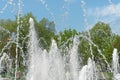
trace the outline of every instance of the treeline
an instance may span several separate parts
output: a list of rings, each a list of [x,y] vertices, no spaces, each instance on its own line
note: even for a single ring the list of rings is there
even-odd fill
[[[90,45],[92,49],[92,53],[94,54],[94,60],[97,62],[104,62],[103,58],[100,54],[99,56],[99,50],[101,50],[101,53],[104,54],[108,62],[111,63],[113,50],[115,48],[117,48],[119,52],[119,56],[120,54],[120,36],[112,32],[110,27],[109,24],[107,24],[103,22],[99,22],[94,25],[89,31],[89,33],[86,31],[82,32],[78,32],[75,30],[70,29],[62,31],[57,34],[56,33],[55,25],[54,21],[49,21],[48,19],[44,18],[39,21],[37,21],[35,17],[30,13],[28,13],[28,14],[21,17],[20,20],[19,38],[19,43],[18,41],[19,47],[19,61],[22,61],[24,60],[20,54],[22,49],[24,55],[27,55],[27,50],[28,42],[29,36],[28,38],[29,28],[29,18],[31,17],[34,19],[35,23],[35,28],[37,33],[41,48],[49,50],[51,44],[51,40],[54,39],[56,40],[58,47],[58,48],[62,48],[63,46],[64,45],[69,48],[72,43],[72,41],[68,39],[70,39],[75,36],[77,35],[81,35],[84,37],[79,37],[80,42],[78,50],[78,54],[82,59],[85,62],[82,64],[86,64],[88,58],[91,57],[91,52]],[[0,56],[1,54],[1,57],[3,52],[7,53],[10,57],[12,59],[14,59],[16,55],[16,44],[17,28],[17,17],[16,20],[5,20],[1,19],[0,22]],[[23,65],[21,64],[23,63],[19,62],[19,65]],[[90,37],[89,37],[88,33],[89,34],[90,32]],[[10,45],[9,43],[10,41]]]

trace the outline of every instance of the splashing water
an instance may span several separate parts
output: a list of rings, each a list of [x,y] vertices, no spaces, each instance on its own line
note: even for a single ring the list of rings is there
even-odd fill
[[[77,50],[78,42],[76,38],[74,39],[74,43],[72,49],[70,51],[70,61],[69,66],[68,66],[70,70],[66,70],[65,67],[66,66],[65,63],[62,58],[60,50],[57,47],[57,45],[55,41],[53,39],[52,42],[51,47],[49,52],[48,52],[45,50],[41,50],[41,49],[38,45],[37,37],[34,27],[34,23],[32,18],[30,18],[30,44],[31,44],[29,52],[30,54],[30,66],[28,72],[27,78],[25,79],[30,80],[40,80],[38,79],[45,80],[47,79],[52,80],[57,80],[55,79],[62,80],[70,80],[68,79],[78,80],[78,65],[77,54]]]
[[[43,50],[39,47],[38,43],[39,45],[38,41],[34,26],[34,23],[32,18],[30,18],[30,41],[29,41],[31,46],[30,46],[29,50],[30,56],[30,63],[27,75],[26,80],[40,80],[38,79],[45,80],[47,79],[52,80],[57,80],[55,79],[62,80],[72,80],[70,79],[75,80],[96,80],[98,79],[97,75],[98,77],[96,69],[95,62],[93,61],[89,58],[88,60],[88,64],[82,67],[84,68],[81,69],[77,66],[81,66],[77,63],[79,63],[77,53],[78,46],[79,42],[76,36],[73,41],[73,45],[71,49],[69,51],[70,56],[69,57],[69,61],[66,66],[66,61],[63,60],[63,57],[67,57],[61,55],[61,51],[57,48],[57,45],[55,41],[53,39],[52,42],[51,47],[49,52],[45,51],[47,50]],[[113,56],[115,53],[114,51]],[[116,61],[115,59],[114,61]],[[67,70],[66,68],[67,66]],[[114,60],[114,57],[113,58]]]
[[[78,57],[77,53],[79,42],[75,37],[73,41],[73,46],[71,50],[70,51],[70,67],[72,75],[70,76],[73,76],[73,80],[78,80]]]
[[[6,4],[4,6],[0,11],[1,15],[9,6],[9,5],[13,5],[13,0],[8,0]]]
[[[113,53],[112,57],[113,55],[113,66],[112,64],[113,68],[113,71],[114,79],[117,80],[115,79],[119,80],[120,79],[119,68],[119,58],[118,54],[117,49],[114,49]]]
[[[45,50],[42,49],[39,44],[39,39],[38,41],[37,36],[34,25],[34,21],[31,17],[29,20],[30,27],[29,32],[29,45],[28,43],[29,48],[28,49],[29,57],[28,72],[27,70],[26,80],[40,80],[38,79],[45,80],[79,80],[96,80],[100,79],[98,77],[99,75],[97,71],[97,67],[94,61],[92,61],[94,60],[89,58],[88,61],[87,65],[83,66],[79,64],[78,51],[77,53],[78,49],[79,41],[79,37],[85,37],[89,42],[95,46],[96,46],[90,39],[86,37],[81,35],[82,36],[75,36],[73,39],[73,43],[72,47],[68,49],[68,56],[63,56],[61,55],[62,53],[60,49],[58,49],[57,45],[55,41],[56,40],[52,40],[51,48],[50,48],[49,52]],[[114,79],[118,79],[119,80],[119,67],[118,58],[119,60],[117,49],[114,49],[113,54],[113,69]],[[17,44],[14,39],[11,39],[1,53],[3,53],[0,62],[1,66],[0,69],[2,69],[2,64],[3,58],[6,60],[4,57],[5,57],[4,53],[4,49],[8,48],[11,43],[15,43]],[[16,74],[15,79],[17,79],[17,75]],[[9,59],[9,57],[6,58]],[[18,72],[17,70],[16,73]],[[102,54],[101,52],[100,54]],[[19,45],[18,46],[19,48]]]
[[[97,76],[95,75],[96,71],[95,73],[96,70],[94,69],[96,69],[94,61],[92,61],[89,57],[88,62],[88,64],[84,66],[83,67],[79,73],[79,80],[97,80]]]
[[[29,71],[27,76],[26,79],[27,80],[40,80],[38,79],[45,80],[56,80],[56,79],[60,80],[64,80],[64,68],[62,66],[64,65],[61,58],[62,58],[57,47],[57,45],[55,41],[53,39],[52,42],[51,48],[49,53],[48,54],[46,50],[41,50],[41,49],[38,44],[39,44],[38,42],[36,33],[34,27],[34,23],[32,18],[30,18],[30,37],[31,35],[30,40],[30,46],[31,44],[29,52],[30,54],[30,66],[28,71]]]
[[[66,56],[62,56],[61,53],[61,52],[57,47],[57,45],[55,41],[53,39],[52,42],[51,47],[49,52],[46,51],[41,49],[38,44],[39,44],[38,41],[34,26],[34,22],[32,18],[30,18],[30,41],[29,41],[31,46],[30,46],[29,50],[30,56],[30,63],[26,79],[29,80],[40,80],[38,79],[45,80],[47,79],[52,80],[57,80],[55,79],[62,80],[93,80],[97,80],[99,75],[96,68],[97,68],[94,61],[93,60],[89,58],[88,60],[88,64],[84,66],[80,69],[78,62],[79,63],[77,52],[78,48],[78,46],[79,42],[77,37],[75,37],[73,41],[73,45],[69,51],[69,61],[67,64],[66,61],[62,59],[67,57]],[[118,59],[117,52],[116,48],[113,52],[113,66],[114,72],[112,73],[116,75],[114,75],[115,79],[117,75],[117,79],[119,78],[118,68]],[[102,54],[101,52],[100,54]]]
[[[88,33],[88,37],[79,35],[80,36],[74,36],[74,38],[72,38],[73,42],[72,46],[67,50],[68,54],[63,56],[62,53],[63,53],[61,49],[59,49],[56,42],[52,38],[52,41],[51,46],[49,51],[45,50],[43,50],[40,46],[39,41],[37,37],[37,34],[35,30],[34,21],[31,17],[29,20],[30,27],[29,28],[29,38],[28,51],[29,55],[28,66],[28,70],[26,74],[23,76],[25,76],[25,80],[99,80],[100,78],[98,77],[99,75],[97,70],[98,66],[93,59],[94,59],[94,57],[92,49],[92,45],[96,47],[100,55],[102,55],[102,56],[104,60],[107,64],[109,68],[113,74],[113,78],[114,80],[118,80],[120,79],[119,66],[119,59],[117,49],[114,49],[113,54],[113,59],[112,68],[111,68],[106,59],[106,58],[101,52],[98,46],[91,41],[91,36],[89,30]],[[14,78],[10,78],[10,76],[8,73],[7,76],[10,80],[11,79],[17,80],[18,66],[18,48],[21,49],[21,53],[22,51],[22,47],[19,46],[19,28],[21,27],[20,22],[20,16],[21,10],[20,12],[21,7],[20,0],[19,0],[18,7],[18,18],[17,23],[18,25],[17,30],[17,34],[16,39],[12,39],[12,37],[4,47],[1,52],[0,65],[0,73],[2,72],[3,68],[3,61],[10,62],[6,65],[8,66],[10,63],[10,67],[7,68],[7,71],[11,70],[11,65],[12,65],[7,54],[5,53],[4,52],[5,49],[10,47],[11,44],[14,43],[16,44],[16,54],[15,65]],[[88,59],[87,65],[82,65],[78,63],[80,63],[78,55],[78,46],[80,42],[79,39],[81,37],[85,37],[86,40],[88,40],[92,57]],[[87,28],[89,28],[89,26],[86,13],[85,4],[84,0],[81,0],[82,7],[83,11],[84,21],[86,25]],[[50,14],[54,17],[45,0],[40,0],[41,2],[46,8]],[[13,0],[8,0],[10,1],[6,4],[10,4],[9,5],[13,4]],[[3,12],[7,7],[6,5],[0,12]],[[10,34],[10,32],[2,28],[0,28],[9,34]],[[63,7],[65,8],[65,7],[70,4],[66,3]],[[108,1],[110,2],[108,3],[113,4],[111,0]],[[0,76],[0,80],[2,79],[1,74]],[[66,2],[69,0],[63,0]],[[106,79],[105,77],[104,79]]]
[[[101,79],[98,76],[100,75],[97,69],[97,67],[95,61],[89,57],[87,65],[83,66],[79,64],[78,52],[79,38],[79,37],[83,37],[87,39],[92,44],[97,47],[93,42],[86,37],[81,35],[77,36],[76,35],[73,39],[73,43],[72,47],[67,50],[69,55],[67,56],[62,56],[62,51],[58,48],[56,43],[55,40],[52,40],[52,43],[49,51],[44,50],[40,47],[39,43],[39,39],[38,41],[37,36],[34,25],[34,21],[31,17],[29,20],[30,27],[29,28],[29,39],[28,50],[29,56],[27,76],[26,74],[25,78],[26,76],[26,80],[60,80],[96,80]],[[120,79],[119,68],[119,62],[118,64],[119,59],[117,49],[114,49],[113,54],[113,72],[114,78],[115,80],[118,79],[118,80]],[[2,72],[2,65],[1,62],[5,60],[10,58],[8,56],[7,58],[4,52],[3,54],[4,50],[3,50],[1,60],[0,58],[0,68]],[[8,42],[8,44],[4,49],[6,49],[11,43],[15,43],[17,44],[14,39],[10,39],[12,40]],[[15,76],[14,80],[15,79],[17,79],[17,75]],[[16,71],[16,74],[18,73],[18,71]],[[106,79],[105,77],[102,79]],[[18,47],[20,48],[19,45]],[[101,52],[100,54],[102,54]],[[10,70],[9,68],[8,70]]]
[[[55,17],[53,13],[49,7],[45,0],[40,0],[40,1],[44,6],[54,21],[55,21]]]
[[[29,49],[30,59],[31,59],[30,62],[29,71],[26,79],[29,80],[35,80],[39,79],[36,74],[40,75],[38,74],[41,72],[38,72],[40,68],[40,65],[36,65],[40,63],[38,62],[42,60],[40,60],[41,55],[40,57],[41,50],[40,52],[39,47],[37,37],[34,26],[34,23],[32,18],[31,17],[29,21],[30,25],[30,31],[29,36],[32,36],[30,38],[29,45],[31,45]]]

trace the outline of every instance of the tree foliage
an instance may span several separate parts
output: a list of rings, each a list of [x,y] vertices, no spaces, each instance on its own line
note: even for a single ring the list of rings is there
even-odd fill
[[[20,18],[19,40],[18,42],[19,46],[18,50],[19,56],[19,65],[24,65],[21,63],[24,59],[22,57],[23,55],[21,55],[21,48],[22,50],[24,55],[28,55],[27,54],[28,39],[29,29],[29,18],[31,17],[34,19],[35,27],[37,34],[37,36],[39,40],[40,46],[41,48],[49,50],[51,44],[51,40],[54,39],[56,40],[58,47],[63,49],[66,47],[70,48],[72,43],[73,43],[73,39],[77,34],[77,36],[81,35],[84,36],[79,38],[80,42],[79,46],[78,47],[78,53],[79,57],[81,57],[83,61],[83,64],[86,64],[89,57],[93,57],[91,55],[91,49],[94,56],[94,59],[97,63],[97,61],[101,61],[104,62],[103,58],[100,54],[98,50],[99,47],[99,49],[104,56],[105,54],[106,60],[110,63],[111,63],[113,50],[115,48],[117,48],[120,54],[120,36],[115,34],[112,32],[110,27],[109,24],[107,24],[103,22],[99,22],[94,25],[89,31],[90,31],[90,38],[88,36],[88,32],[84,31],[85,32],[78,32],[75,30],[70,29],[62,31],[57,34],[56,33],[55,25],[54,21],[50,21],[46,18],[42,18],[40,21],[36,20],[36,18],[31,14],[33,13],[29,13],[21,17]],[[9,58],[14,59],[16,55],[16,44],[17,43],[13,43],[17,41],[16,40],[17,28],[18,27],[17,22],[17,17],[16,20],[9,20],[11,19],[5,20],[1,19],[0,22],[0,52],[6,52],[11,57]],[[11,44],[9,44],[4,50],[4,48],[8,43],[11,39],[15,41]],[[93,42],[92,44],[89,40],[89,39]],[[97,47],[95,46],[96,44],[97,46]],[[88,38],[85,38],[86,37]],[[1,55],[2,53],[0,54]]]

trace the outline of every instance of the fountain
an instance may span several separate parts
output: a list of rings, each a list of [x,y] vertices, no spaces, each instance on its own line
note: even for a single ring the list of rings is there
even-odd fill
[[[39,40],[37,39],[37,35],[34,26],[34,21],[31,17],[29,20],[30,27],[29,34],[29,42],[28,46],[29,60],[28,69],[26,77],[26,80],[40,80],[38,79],[45,80],[57,80],[55,79],[62,80],[98,80],[99,78],[98,79],[99,74],[97,74],[97,68],[93,59],[89,58],[88,60],[88,64],[84,66],[81,66],[79,63],[79,61],[77,53],[79,41],[79,37],[78,36],[74,36],[73,40],[73,44],[71,48],[68,51],[69,56],[68,57],[60,55],[62,54],[62,53],[60,49],[58,48],[56,43],[55,40],[52,40],[52,42],[51,47],[49,52],[45,50],[42,49],[39,45]],[[119,72],[118,68],[119,70],[118,56],[117,49],[114,49],[113,54],[113,70],[114,80],[118,79],[119,80],[120,76]],[[5,59],[9,59],[5,53],[4,52],[1,58],[0,63],[1,67],[0,67],[2,70],[2,62],[3,60],[8,61]],[[16,73],[15,79],[17,79],[17,75],[18,71]],[[69,61],[65,61],[68,60],[65,58],[68,58]],[[11,41],[10,43],[12,43],[12,38]],[[13,41],[14,43],[14,38]],[[5,48],[7,48],[6,46]]]
[[[65,70],[65,66],[66,66],[65,62],[64,62],[60,51],[57,47],[57,45],[55,41],[56,40],[52,40],[52,42],[51,47],[49,52],[45,51],[47,50],[43,50],[37,45],[39,44],[38,41],[36,33],[34,27],[34,23],[32,18],[31,17],[29,21],[30,23],[30,39],[29,44],[31,45],[29,49],[30,59],[30,63],[27,75],[26,80],[40,80],[38,79],[45,80],[57,80],[55,79],[62,80],[67,80],[71,79],[78,80],[78,61],[76,60],[77,58],[77,47],[78,43],[75,38],[74,41],[74,43],[72,48],[69,53],[70,53],[70,63],[68,64],[68,68],[71,70]],[[66,77],[65,75],[66,73]]]
[[[31,17],[29,20],[29,25],[30,23],[29,29],[29,33],[27,37],[29,37],[28,46],[28,53],[27,58],[28,60],[22,62],[24,63],[28,63],[23,65],[28,67],[24,69],[26,69],[23,73],[25,74],[22,74],[22,72],[18,70],[19,66],[19,61],[18,57],[20,52],[23,58],[25,57],[26,58],[24,54],[23,56],[23,46],[22,48],[19,44],[19,30],[21,26],[20,21],[20,5],[21,7],[20,0],[19,0],[18,4],[18,8],[17,23],[17,32],[15,37],[14,34],[12,36],[10,35],[11,33],[5,29],[1,27],[0,28],[2,30],[9,34],[10,38],[7,43],[2,49],[0,56],[0,80],[98,80],[102,79],[106,80],[108,79],[103,72],[100,72],[100,70],[99,65],[95,62],[93,53],[92,46],[96,47],[99,54],[104,60],[104,61],[107,65],[109,70],[113,75],[112,79],[115,80],[119,80],[120,78],[119,65],[119,61],[118,52],[116,48],[113,50],[112,61],[112,69],[109,63],[107,62],[106,58],[102,53],[98,46],[92,42],[91,37],[90,31],[88,30],[87,31],[88,36],[78,35],[75,36],[69,39],[73,40],[72,41],[71,46],[68,48],[66,50],[67,55],[62,55],[63,53],[62,48],[58,48],[56,41],[53,38],[51,41],[51,46],[49,50],[44,49],[40,46],[36,31],[34,24],[34,21]],[[78,47],[80,42],[81,42],[79,38],[81,38],[81,37],[87,40],[90,47],[90,52],[91,58],[88,58],[88,61],[86,65],[80,64],[80,57],[78,57]],[[15,60],[11,60],[11,59],[8,54],[7,55],[4,51],[9,48],[10,48],[12,44],[15,44],[16,45],[15,50],[16,53]],[[81,0],[81,3],[83,11],[84,21],[87,27],[87,29],[89,29],[89,26],[86,13],[85,4],[84,0]],[[44,0],[40,0],[43,5],[45,5],[45,7],[51,15],[54,20],[54,16],[53,14],[49,8],[47,4]],[[5,69],[5,77],[2,77],[1,73],[4,72]],[[6,8],[5,6],[0,12],[0,13],[4,11]],[[111,0],[108,1],[110,2],[108,3],[113,4]],[[9,1],[11,1],[10,5],[12,2],[12,0]],[[68,1],[66,0],[65,0],[65,2]],[[68,4],[70,4],[69,3],[65,3]],[[13,63],[14,61],[14,65]],[[102,73],[102,77],[101,75]]]
[[[79,63],[77,56],[77,51],[79,42],[77,37],[75,36],[73,41],[73,45],[71,49],[68,51],[70,55],[69,57],[69,61],[67,64],[63,59],[63,57],[66,58],[66,56],[62,56],[60,51],[57,47],[55,40],[52,40],[52,42],[51,47],[49,52],[45,51],[47,50],[43,50],[37,45],[39,44],[38,41],[35,29],[34,28],[34,22],[32,18],[30,18],[30,41],[29,41],[31,46],[30,46],[29,50],[30,56],[30,63],[27,75],[26,80],[40,80],[38,79],[45,80],[47,79],[52,80],[57,80],[55,79],[62,80],[93,80],[97,80],[99,79],[98,76],[100,75],[96,73],[98,73],[96,68],[95,63],[92,59],[89,58],[88,60],[88,64],[84,66],[80,69],[78,62]],[[118,58],[117,49],[114,49],[113,54],[113,72],[115,79],[119,79],[118,66]],[[105,78],[104,76],[103,74],[103,78]],[[65,68],[67,67],[68,69]]]
[[[88,64],[82,67],[81,71],[79,73],[79,80],[97,80],[98,79],[96,75],[96,69],[94,61],[92,61],[89,57],[88,62]]]
[[[117,49],[114,49],[113,54],[113,66],[112,64],[113,68],[113,72],[114,78],[115,79],[119,80],[120,79],[119,66],[119,58]]]

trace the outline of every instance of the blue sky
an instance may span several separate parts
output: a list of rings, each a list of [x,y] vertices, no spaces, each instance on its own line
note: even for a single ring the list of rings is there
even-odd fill
[[[83,14],[83,10],[81,6],[81,0],[21,0],[21,14],[23,15],[29,12],[32,12],[34,16],[35,16],[38,21],[42,19],[43,17],[47,18],[51,21],[54,20],[56,25],[56,29],[58,33],[60,31],[62,30],[71,28],[72,29],[76,29],[78,31],[83,31],[87,29],[92,27],[93,25],[99,21],[102,21],[107,23],[110,24],[112,31],[117,33],[120,34],[120,0],[116,0],[112,1],[113,4],[110,3],[111,0],[82,0],[85,2],[86,18],[88,21],[89,26],[86,26],[84,20]],[[6,19],[10,18],[11,19],[15,19],[15,15],[17,14],[17,8],[18,10],[17,3],[19,1],[15,0],[0,0],[0,19]]]

